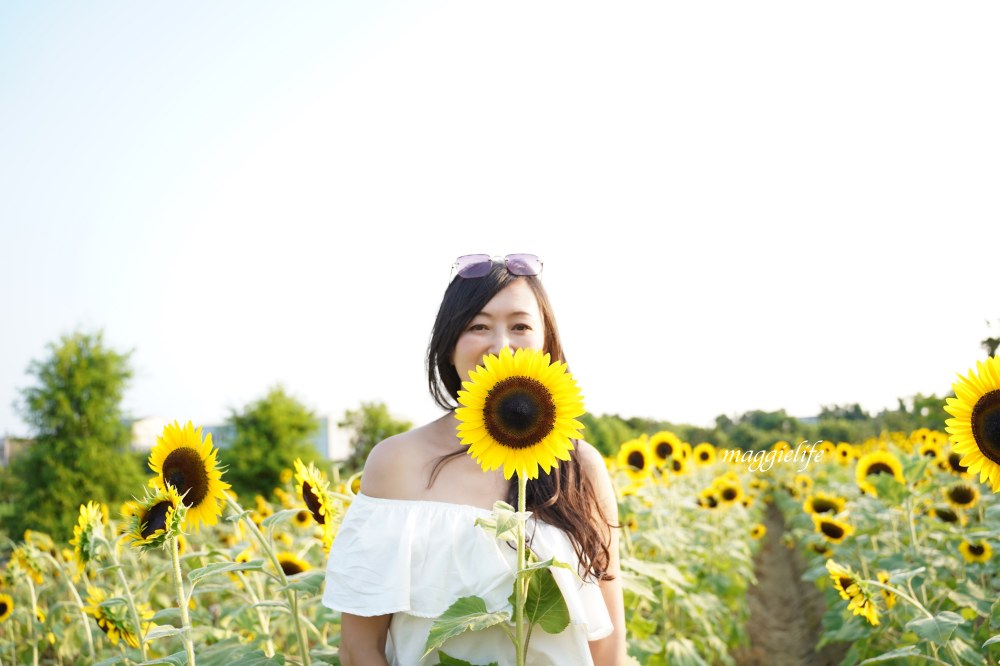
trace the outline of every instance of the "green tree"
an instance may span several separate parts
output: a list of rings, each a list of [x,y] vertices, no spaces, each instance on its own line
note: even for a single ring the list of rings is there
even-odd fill
[[[280,486],[280,475],[283,470],[293,468],[295,458],[302,458],[304,462],[315,461],[320,455],[312,444],[312,439],[319,426],[315,414],[302,403],[287,393],[280,384],[269,390],[264,397],[246,406],[241,413],[233,409],[226,423],[233,429],[231,444],[220,453],[221,462],[228,467],[223,477],[243,499],[258,493],[268,497],[272,495],[275,487]]]
[[[129,362],[130,352],[122,354],[105,347],[102,331],[93,334],[76,332],[48,345],[49,357],[42,361],[32,361],[27,371],[37,379],[37,385],[22,390],[18,410],[33,431],[34,441],[26,450],[12,461],[8,481],[16,509],[5,521],[10,535],[18,536],[27,528],[44,531],[62,542],[72,536],[72,527],[77,521],[80,504],[92,499],[117,508],[124,500],[141,491],[144,479],[139,457],[129,451],[131,432],[120,406],[124,391],[132,374]]]
[[[359,409],[346,411],[338,426],[352,431],[351,440],[351,454],[345,465],[347,470],[360,470],[373,447],[381,441],[391,436],[410,430],[412,426],[411,422],[396,419],[390,414],[386,405],[382,402],[362,402]]]

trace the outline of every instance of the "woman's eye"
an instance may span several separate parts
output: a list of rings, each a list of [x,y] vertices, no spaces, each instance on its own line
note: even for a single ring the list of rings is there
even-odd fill
[[[470,326],[468,330],[473,331],[477,331],[486,330],[486,327],[487,328],[485,324],[474,324]]]
[[[521,323],[523,324],[517,324],[513,326],[514,330],[521,331],[531,330],[529,325],[525,324]]]

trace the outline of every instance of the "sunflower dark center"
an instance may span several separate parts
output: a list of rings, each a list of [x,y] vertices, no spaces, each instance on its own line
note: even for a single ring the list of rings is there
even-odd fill
[[[980,544],[970,544],[968,547],[969,553],[975,556],[979,556],[983,555],[985,551],[985,547]]]
[[[875,462],[869,466],[866,472],[866,476],[876,475],[885,473],[892,474],[893,470],[891,466],[883,462]]]
[[[717,500],[714,496],[708,496],[706,499],[707,503],[709,507],[714,508],[718,505],[718,501]]]
[[[146,515],[140,534],[144,539],[149,537],[158,531],[166,529],[166,517],[168,512],[174,505],[168,501],[161,501],[150,508]]]
[[[843,528],[836,524],[831,522],[823,522],[821,525],[821,530],[823,534],[833,539],[839,539],[844,536],[844,532]]]
[[[737,492],[733,487],[727,487],[722,490],[721,494],[723,499],[727,501],[733,501],[737,496]]]
[[[683,467],[683,463],[678,459],[673,459],[672,462],[673,472],[680,472]]]
[[[1000,390],[993,390],[980,397],[972,411],[971,422],[974,437],[977,445],[983,455],[996,464],[1000,464]]]
[[[975,499],[975,492],[971,487],[964,485],[959,485],[949,489],[948,494],[949,498],[954,502],[961,505],[966,505],[972,503]]]
[[[631,451],[627,457],[627,464],[631,467],[642,471],[645,467],[645,457],[641,451]]]
[[[2,616],[6,615],[9,609],[7,602],[3,601],[0,601],[0,616]]]
[[[303,482],[302,487],[302,495],[308,509],[317,523],[321,524],[325,524],[325,516],[320,512],[321,504],[319,499],[308,482]]]
[[[832,513],[836,512],[837,505],[833,502],[829,500],[820,498],[814,498],[812,502],[812,508],[815,513],[824,513],[828,512]]]
[[[657,443],[655,450],[657,456],[661,459],[665,459],[673,454],[673,447],[671,443],[665,441]]]
[[[963,473],[967,471],[968,467],[961,465],[962,454],[956,453],[949,453],[948,459],[948,463],[953,471]]]
[[[839,577],[839,583],[842,589],[846,592],[849,587],[854,583],[853,578],[847,577]]]
[[[703,451],[699,453],[699,456],[702,461],[707,461],[710,455],[707,451]]]
[[[285,575],[288,576],[294,575],[304,571],[303,567],[293,560],[282,559],[280,562],[281,567]]]
[[[945,522],[949,523],[953,523],[958,521],[958,516],[955,512],[950,509],[942,507],[935,509],[935,513],[939,519]]]
[[[209,479],[206,463],[195,449],[188,447],[175,448],[164,460],[162,467],[163,480],[174,487],[180,495],[184,495],[183,501],[186,506],[190,507],[199,506],[203,500],[207,497],[209,489]]]
[[[484,420],[487,431],[493,439],[502,445],[516,449],[528,448],[540,442],[554,429],[556,408],[552,395],[545,385],[534,379],[521,376],[514,376],[500,381],[494,386],[486,397],[484,409]]]
[[[938,452],[935,448],[931,447],[927,447],[922,454],[927,457],[937,457]]]

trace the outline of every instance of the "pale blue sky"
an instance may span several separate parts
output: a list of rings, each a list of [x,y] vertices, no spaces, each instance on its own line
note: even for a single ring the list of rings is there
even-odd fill
[[[591,411],[709,424],[716,414],[782,408],[805,417],[826,404],[858,401],[872,412],[918,391],[942,393],[983,354],[978,343],[1000,315],[995,272],[1000,172],[1000,43],[995,38],[1000,11],[996,3],[631,3],[621,6],[575,3],[365,2],[2,3],[0,12],[0,434],[30,434],[12,408],[29,362],[64,331],[101,328],[116,349],[133,349],[136,375],[123,405],[131,414],[214,424],[279,381],[315,410],[337,416],[363,400],[384,399],[397,414],[419,422],[438,415],[424,387],[423,352],[452,259],[461,253],[539,253],[574,372]]]

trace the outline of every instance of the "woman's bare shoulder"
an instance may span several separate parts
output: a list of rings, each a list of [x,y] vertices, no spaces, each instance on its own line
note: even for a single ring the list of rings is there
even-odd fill
[[[361,482],[361,492],[365,495],[390,499],[412,499],[423,486],[421,470],[433,456],[431,449],[433,440],[428,431],[428,425],[392,436],[378,443],[369,454],[365,464]]]

